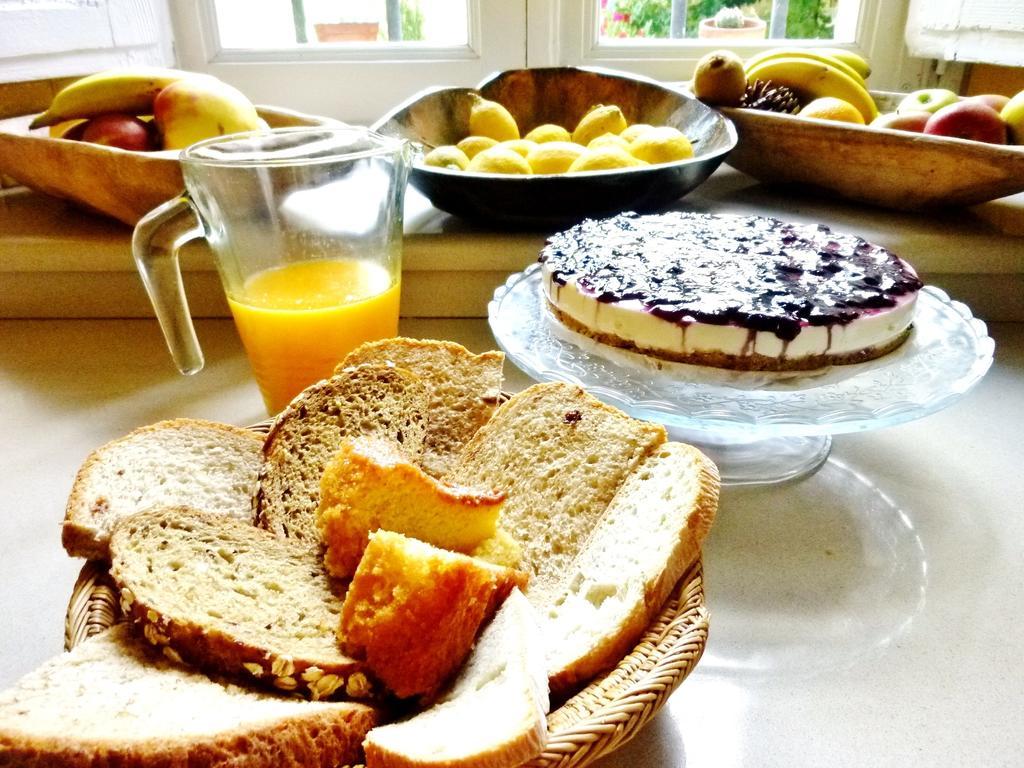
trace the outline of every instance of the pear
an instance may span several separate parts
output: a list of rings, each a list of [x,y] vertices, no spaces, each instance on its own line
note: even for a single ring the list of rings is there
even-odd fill
[[[153,104],[154,120],[162,137],[163,149],[181,149],[201,140],[237,132],[260,129],[262,122],[250,100],[237,89],[215,78],[203,76],[183,79],[166,86],[158,94]]]
[[[717,50],[707,54],[699,60],[694,73],[692,84],[694,95],[707,104],[717,106],[739,106],[746,89],[746,74],[743,60],[734,52],[727,50]]]

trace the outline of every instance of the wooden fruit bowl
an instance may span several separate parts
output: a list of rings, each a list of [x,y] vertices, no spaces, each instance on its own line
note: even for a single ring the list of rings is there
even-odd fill
[[[184,187],[178,158],[179,150],[144,152],[129,151],[78,141],[50,138],[45,129],[30,132],[28,125],[32,115],[0,121],[0,172],[35,190],[72,201],[81,206],[106,215],[132,226],[149,210],[180,193]],[[271,127],[311,126],[335,123],[328,118],[303,114],[276,107],[260,106],[256,110]]]
[[[1024,146],[1002,146],[973,141],[797,117],[790,115],[740,108],[726,108],[721,111],[734,123],[740,139],[725,162],[765,183],[784,183],[822,190],[840,197],[892,209],[917,210],[973,205],[1024,191]],[[904,94],[872,92],[881,111],[890,111]]]

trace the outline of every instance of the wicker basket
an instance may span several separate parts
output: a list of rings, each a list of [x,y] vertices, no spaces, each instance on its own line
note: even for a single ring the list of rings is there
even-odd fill
[[[548,740],[544,753],[523,768],[565,768],[587,765],[629,741],[656,713],[675,689],[688,675],[703,654],[708,632],[708,613],[705,605],[701,562],[699,558],[681,579],[668,601],[630,654],[623,658],[615,668],[595,680],[548,715]],[[87,638],[111,626],[121,619],[117,589],[109,575],[106,564],[90,561],[85,564],[74,587],[65,621],[65,648],[70,649]],[[265,422],[252,428],[265,433],[270,423]]]
[[[529,768],[584,766],[626,743],[651,719],[672,692],[686,677],[698,661],[704,649],[708,630],[708,618],[704,600],[701,564],[699,560],[681,580],[674,593],[632,652],[621,661],[616,668],[596,680],[549,715],[549,739],[544,753],[529,764]],[[120,620],[117,592],[104,564],[87,561],[75,585],[66,618],[65,646],[69,649]]]

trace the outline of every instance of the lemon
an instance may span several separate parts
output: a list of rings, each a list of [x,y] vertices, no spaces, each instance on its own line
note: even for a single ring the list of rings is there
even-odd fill
[[[636,123],[629,126],[618,135],[626,141],[630,143],[636,139],[640,135],[652,127],[650,124],[642,123]]]
[[[575,160],[588,151],[581,145],[566,141],[553,141],[539,144],[526,156],[526,160],[535,174],[557,174],[566,172]]]
[[[641,161],[619,147],[611,146],[604,146],[594,149],[588,149],[576,159],[568,169],[568,173],[609,170],[640,166],[646,164]]]
[[[572,134],[572,140],[585,146],[593,139],[606,133],[619,134],[627,127],[627,122],[620,108],[615,105],[597,105],[588,112],[579,122]]]
[[[444,145],[431,150],[423,159],[424,165],[455,170],[466,170],[470,161],[466,154],[456,146],[448,145]]]
[[[483,136],[471,135],[458,142],[456,146],[471,160],[481,151],[497,145],[498,141],[492,138]]]
[[[513,150],[525,158],[531,150],[538,146],[536,142],[524,139],[517,139],[501,142],[497,145]]]
[[[861,124],[865,123],[862,113],[850,103],[835,97],[821,97],[810,102],[802,108],[798,114],[802,117],[808,117],[820,119]]]
[[[676,128],[669,126],[661,126],[651,128],[640,135],[629,145],[629,152],[638,159],[654,164],[671,162],[693,157],[693,149],[688,139]]]
[[[484,150],[477,154],[470,162],[468,170],[472,172],[503,174],[531,174],[531,169],[525,158],[514,150],[500,146],[496,146]]]
[[[553,141],[568,142],[572,139],[569,131],[563,127],[559,125],[549,123],[537,126],[527,133],[524,138],[538,143],[555,142]]]
[[[587,148],[594,149],[604,146],[616,146],[628,152],[629,142],[618,135],[610,133],[605,133],[593,139],[587,144]]]
[[[474,99],[469,118],[470,134],[490,137],[500,142],[520,138],[519,130],[514,118],[504,106],[497,102],[485,99],[474,94]]]

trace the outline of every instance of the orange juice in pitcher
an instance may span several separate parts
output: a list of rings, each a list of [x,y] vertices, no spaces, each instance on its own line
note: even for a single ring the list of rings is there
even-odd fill
[[[269,414],[278,412],[300,391],[317,380],[330,376],[338,362],[361,342],[395,336],[398,331],[400,282],[378,263],[353,259],[328,259],[296,262],[257,273],[247,279],[238,295],[228,295],[228,302]]]
[[[304,388],[329,375],[348,352],[363,342],[394,336],[398,330],[404,195],[411,159],[410,143],[362,128],[332,125],[249,132],[210,139],[190,146],[179,157],[187,192],[148,213],[137,225],[133,236],[133,255],[177,367],[182,373],[195,374],[205,365],[189,315],[178,264],[178,248],[190,238],[205,237],[214,256],[228,302],[269,414],[274,415]]]

